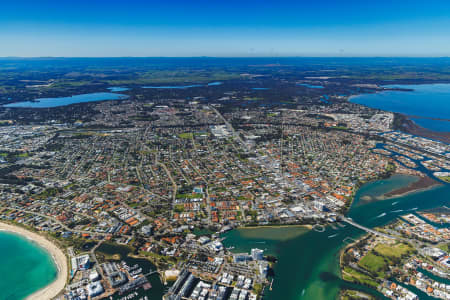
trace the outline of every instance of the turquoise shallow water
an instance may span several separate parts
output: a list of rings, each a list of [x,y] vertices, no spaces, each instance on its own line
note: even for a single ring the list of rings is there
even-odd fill
[[[0,231],[0,257],[2,257],[0,265],[0,300],[18,300],[26,298],[27,296],[51,283],[56,278],[57,272],[57,268],[48,252],[33,242],[21,236],[8,232]]]
[[[358,206],[366,204],[369,202],[374,201],[380,200],[387,191],[391,191],[396,189],[400,186],[407,186],[414,182],[418,181],[419,179],[418,177],[406,175],[398,175],[396,174],[387,179],[382,180],[376,183],[364,185],[358,190],[358,202],[355,202],[354,206]]]
[[[414,91],[387,91],[371,94],[364,94],[353,97],[349,100],[352,102],[384,110],[402,113],[407,115],[431,118],[450,119],[450,84],[423,84],[421,85],[389,85],[384,87],[389,88],[396,88],[411,89]],[[416,118],[412,119],[421,126],[436,131],[450,132],[450,122],[444,121]]]

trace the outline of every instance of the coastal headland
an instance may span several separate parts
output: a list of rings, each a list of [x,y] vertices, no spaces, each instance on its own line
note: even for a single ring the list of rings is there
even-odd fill
[[[29,300],[46,300],[51,299],[59,294],[64,288],[67,280],[68,274],[68,269],[67,260],[65,254],[56,246],[48,240],[40,235],[36,233],[32,232],[20,227],[0,222],[0,230],[15,233],[25,237],[33,241],[50,253],[54,262],[57,266],[58,272],[56,279],[51,283],[47,286],[37,291],[25,299]]]

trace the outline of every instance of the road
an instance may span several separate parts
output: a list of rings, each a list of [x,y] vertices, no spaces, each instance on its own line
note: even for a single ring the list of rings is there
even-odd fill
[[[374,230],[361,225],[357,223],[350,219],[343,216],[340,216],[341,220],[353,226],[372,234],[390,239],[398,240],[402,241],[409,242],[409,241],[403,238],[395,236],[393,236]]]
[[[209,106],[225,124],[230,132],[232,132],[233,136],[244,148],[247,152],[250,150],[248,145],[244,142],[238,132],[235,131],[233,127],[223,116],[217,109],[211,106]]]
[[[75,230],[66,226],[66,225],[61,222],[55,218],[44,214],[32,211],[22,209],[14,207],[2,206],[1,207],[22,212],[39,216],[44,218],[49,219],[59,225],[67,231],[83,234],[83,233],[88,234],[92,236],[106,236],[111,235],[108,233],[96,232],[80,230]],[[121,235],[127,237],[131,237],[128,235]]]

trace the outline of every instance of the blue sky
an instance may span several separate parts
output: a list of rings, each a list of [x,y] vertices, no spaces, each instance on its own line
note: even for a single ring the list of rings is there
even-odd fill
[[[169,0],[154,1],[76,0],[16,0],[12,1],[2,0],[0,4],[0,56],[182,56],[450,56],[450,0],[407,1],[391,0],[328,0],[294,1],[196,0],[175,1]]]

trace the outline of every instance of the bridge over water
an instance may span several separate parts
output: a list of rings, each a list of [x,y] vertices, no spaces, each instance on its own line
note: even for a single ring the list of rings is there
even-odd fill
[[[378,236],[384,237],[386,238],[398,240],[403,241],[409,242],[405,239],[400,237],[394,236],[389,235],[372,229],[359,224],[350,219],[345,217],[346,216],[340,216],[340,218],[342,221],[347,223],[355,227]]]

